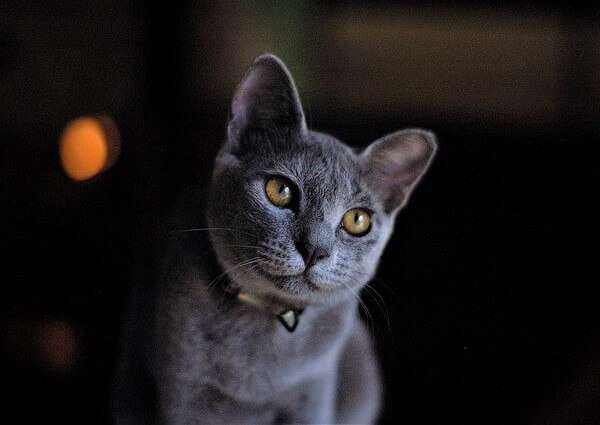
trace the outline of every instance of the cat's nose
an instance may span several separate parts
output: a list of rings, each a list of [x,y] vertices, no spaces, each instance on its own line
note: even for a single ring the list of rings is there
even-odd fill
[[[296,247],[302,256],[304,260],[305,264],[305,269],[307,270],[319,261],[325,258],[329,257],[330,253],[328,249],[322,246],[314,245],[309,242],[301,242],[296,244]]]

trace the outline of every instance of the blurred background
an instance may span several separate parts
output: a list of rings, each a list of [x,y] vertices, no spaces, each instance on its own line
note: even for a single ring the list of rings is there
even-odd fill
[[[494,424],[531,423],[571,424],[600,423],[600,314],[594,289],[598,282],[597,191],[600,118],[600,28],[598,6],[578,6],[566,1],[484,1],[479,3],[431,1],[222,2],[62,1],[36,2],[25,0],[0,2],[0,379],[7,393],[0,401],[4,417],[21,418],[18,422],[109,423],[108,393],[118,354],[118,339],[131,282],[144,266],[150,235],[181,193],[209,178],[213,157],[223,139],[230,99],[244,71],[257,55],[268,50],[282,57],[296,79],[310,125],[360,148],[386,133],[405,127],[424,127],[438,133],[440,150],[431,170],[401,215],[373,285],[385,301],[385,308],[369,293],[362,294],[370,312],[386,383],[386,402],[381,422],[415,424],[463,423]]]

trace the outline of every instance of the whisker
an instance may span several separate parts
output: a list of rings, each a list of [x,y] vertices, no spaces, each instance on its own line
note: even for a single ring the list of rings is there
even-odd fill
[[[231,244],[213,244],[220,247],[236,247],[253,249],[257,249],[261,248],[259,246],[249,245]]]
[[[254,237],[254,235],[248,232],[241,229],[228,228],[222,227],[208,227],[204,228],[196,228],[177,230],[173,230],[170,232],[171,234],[176,233],[186,233],[204,231],[220,230],[225,231],[229,231],[240,232],[250,236]]]
[[[357,293],[350,288],[343,280],[339,280],[338,282],[342,284],[346,289],[352,293],[352,294],[357,300],[361,306],[364,310],[368,318],[370,325],[371,330],[374,334],[374,322],[371,314],[368,308]]]
[[[371,297],[381,312],[385,320],[388,333],[392,339],[395,337],[391,325],[390,317],[388,308],[384,298],[376,289],[375,287],[367,282],[364,287],[365,289],[365,293]],[[391,289],[380,280],[367,273],[357,270],[347,265],[344,266],[354,274],[366,276],[384,285],[395,297],[400,298]],[[356,277],[349,273],[346,273],[345,276],[360,284],[362,283]],[[405,307],[401,301],[400,303],[406,311],[406,305]],[[410,313],[406,313],[410,316]]]
[[[385,304],[385,302],[381,296],[375,291],[381,299],[381,303],[369,290],[375,290],[367,284],[364,286],[367,291],[366,292],[374,301],[379,309],[386,320],[387,325],[389,334],[393,339],[393,334],[390,323],[389,318],[389,313]],[[352,280],[359,285],[364,284],[359,280],[353,276],[348,274],[343,275]],[[374,330],[374,324],[373,327]]]
[[[219,230],[223,230],[236,231],[237,229],[230,228],[214,227],[209,227],[205,228],[196,228],[177,230],[173,230],[169,233],[180,233],[193,232],[202,231]]]
[[[365,276],[369,276],[371,280],[377,281],[379,283],[393,295],[399,298],[399,295],[387,284],[376,276],[371,274],[360,271],[347,266],[348,269],[355,273],[360,274]]]
[[[257,259],[253,259],[255,260],[249,260],[244,262],[240,264],[238,264],[226,270],[214,279],[207,285],[211,286],[216,286],[217,283],[227,275],[236,270],[242,267],[248,266],[253,264],[259,260]]]
[[[414,314],[410,310],[406,302],[404,302],[404,298],[399,296],[399,295],[396,291],[392,290],[390,286],[380,279],[373,277],[373,280],[379,284],[380,284],[396,298],[396,301],[400,306],[406,317],[408,318],[409,328],[408,330],[413,334],[418,333],[418,328],[416,327]],[[356,270],[351,267],[347,266],[348,269],[355,273],[365,275],[369,274]],[[374,289],[373,285],[368,285],[373,289]]]
[[[236,265],[231,267],[224,271],[212,281],[208,283],[208,286],[211,287],[214,285],[226,275],[230,272],[239,268],[245,266],[252,264],[255,262],[260,261],[260,257],[254,257],[254,258],[247,260],[241,262]]]
[[[366,293],[368,293],[377,305],[384,317],[386,322],[388,332],[393,341],[394,338],[393,331],[391,325],[388,308],[383,298],[375,288],[368,284],[366,284],[365,287]]]
[[[228,283],[226,288],[225,289],[226,292],[233,283],[233,281],[243,274],[248,273],[249,273],[256,268],[260,266],[261,263],[260,260],[253,263],[255,264],[249,264],[250,268],[241,271],[231,278],[231,282]]]
[[[365,283],[365,289],[366,289],[373,292],[377,298],[373,298],[375,302],[379,305],[384,307],[385,310],[383,311],[382,312],[388,321],[388,325],[389,323],[389,313],[386,305],[385,300],[377,290],[371,285],[367,283],[366,285]]]
[[[244,266],[246,266],[250,265],[250,268],[246,270],[243,270],[239,272],[234,276],[232,277],[228,283],[222,296],[221,305],[223,302],[225,297],[225,293],[227,293],[229,289],[233,284],[235,279],[243,273],[247,273],[251,271],[260,265],[260,258],[259,261],[255,261],[254,263],[250,264],[244,264]]]

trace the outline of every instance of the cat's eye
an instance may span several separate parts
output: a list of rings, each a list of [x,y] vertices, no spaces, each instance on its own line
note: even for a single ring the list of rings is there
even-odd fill
[[[354,208],[347,211],[344,215],[342,219],[342,227],[349,233],[355,236],[362,236],[366,234],[370,229],[371,221],[371,217],[369,213],[365,210],[361,208]]]
[[[292,183],[285,179],[280,177],[272,177],[267,180],[265,187],[265,191],[268,198],[273,204],[277,206],[282,208],[286,207],[290,205],[292,201],[294,196]]]

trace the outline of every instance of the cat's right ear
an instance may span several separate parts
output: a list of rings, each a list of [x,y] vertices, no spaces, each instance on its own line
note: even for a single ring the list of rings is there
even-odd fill
[[[303,110],[295,84],[289,72],[281,60],[272,54],[264,54],[259,56],[245,74],[234,95],[231,107],[231,118],[228,125],[228,138],[229,150],[233,153],[237,150],[245,148],[241,145],[245,139],[252,139],[253,133],[264,134],[265,131],[283,129],[298,132],[306,132],[306,125]]]
[[[393,214],[406,204],[411,193],[427,170],[436,151],[437,147],[435,135],[431,132],[419,129],[407,129],[389,135],[372,143],[360,156],[363,174],[369,184],[381,201],[387,214]]]

